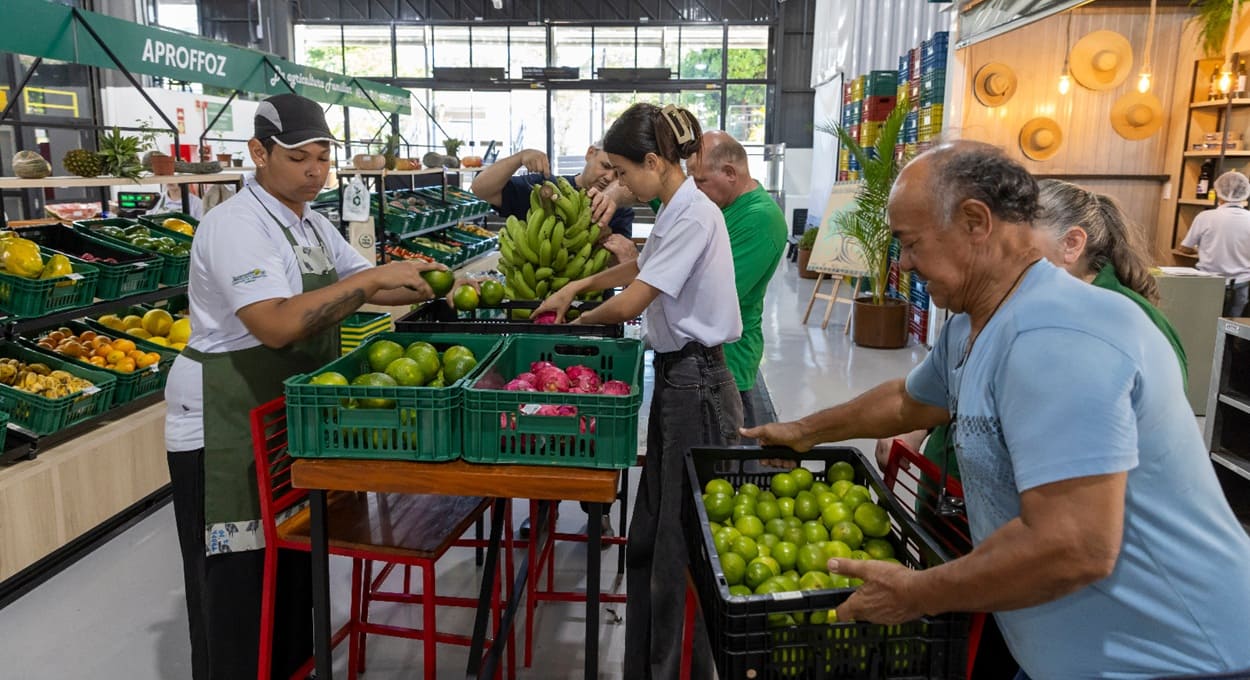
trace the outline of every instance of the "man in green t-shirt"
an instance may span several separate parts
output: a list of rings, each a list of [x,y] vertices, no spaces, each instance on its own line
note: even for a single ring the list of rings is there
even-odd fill
[[[750,174],[746,152],[741,144],[726,132],[712,131],[703,134],[701,151],[687,161],[687,169],[699,188],[722,209],[729,235],[735,271],[735,281],[743,327],[741,338],[724,346],[726,361],[743,399],[745,423],[756,422],[748,394],[754,386],[763,353],[762,317],[764,296],[769,282],[780,261],[788,236],[784,215],[775,201]]]

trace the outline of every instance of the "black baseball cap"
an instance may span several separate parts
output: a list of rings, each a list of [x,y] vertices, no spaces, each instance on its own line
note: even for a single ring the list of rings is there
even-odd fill
[[[267,98],[260,103],[254,118],[254,136],[259,140],[272,139],[279,145],[289,149],[298,147],[313,142],[339,143],[330,131],[323,111],[320,105],[312,100],[295,94],[281,94]]]

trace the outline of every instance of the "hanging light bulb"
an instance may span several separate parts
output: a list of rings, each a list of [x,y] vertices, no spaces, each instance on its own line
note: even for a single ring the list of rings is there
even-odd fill
[[[1059,79],[1058,84],[1058,90],[1061,95],[1066,95],[1070,91],[1071,85],[1071,78],[1065,64],[1064,70]]]
[[[1155,27],[1156,11],[1156,4],[1157,0],[1151,0],[1145,46],[1142,53],[1142,66],[1137,85],[1137,89],[1141,94],[1145,94],[1149,92],[1151,85],[1151,63],[1153,36]]]
[[[1226,94],[1230,92],[1232,84],[1232,72],[1227,68],[1221,70],[1217,85],[1220,92]]]

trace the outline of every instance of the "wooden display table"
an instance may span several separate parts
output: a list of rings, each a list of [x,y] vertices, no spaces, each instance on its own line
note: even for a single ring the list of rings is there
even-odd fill
[[[292,464],[291,485],[310,490],[315,648],[317,678],[332,679],[327,536],[325,519],[327,491],[359,491],[489,497],[494,499],[490,542],[483,573],[490,574],[497,570],[506,502],[513,497],[547,501],[574,500],[588,502],[587,581],[585,651],[585,678],[598,678],[598,661],[601,524],[604,507],[614,502],[622,471],[559,467],[507,465],[479,465],[459,461],[436,463],[373,460],[301,459]],[[506,643],[492,645],[483,666],[481,658],[493,579],[483,578],[469,661],[467,677],[491,678]],[[493,638],[497,641],[507,640],[528,572],[524,560],[502,621]]]

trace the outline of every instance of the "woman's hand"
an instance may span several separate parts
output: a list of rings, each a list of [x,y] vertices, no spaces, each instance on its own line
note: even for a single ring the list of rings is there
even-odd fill
[[[545,299],[540,306],[532,312],[530,319],[533,319],[546,312],[554,312],[556,315],[555,323],[564,323],[566,314],[575,297],[576,293],[574,286],[570,284]]]

